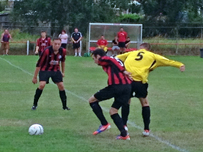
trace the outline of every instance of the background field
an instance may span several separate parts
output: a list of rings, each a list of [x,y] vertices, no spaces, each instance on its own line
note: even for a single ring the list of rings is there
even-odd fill
[[[178,69],[170,67],[158,68],[150,74],[149,81],[149,99],[151,106],[151,130],[152,136],[144,139],[141,135],[143,125],[141,115],[141,108],[137,99],[133,99],[131,106],[131,110],[128,127],[131,137],[131,141],[118,141],[114,139],[119,133],[107,112],[113,100],[106,101],[101,104],[104,109],[107,120],[112,124],[112,128],[108,131],[96,136],[91,135],[93,131],[98,128],[99,122],[89,106],[87,99],[98,90],[106,86],[107,77],[101,68],[94,64],[92,58],[76,58],[68,56],[66,62],[66,69],[64,81],[67,91],[68,101],[71,111],[63,111],[61,105],[56,85],[51,84],[47,85],[40,99],[38,108],[35,112],[31,110],[32,103],[35,90],[38,85],[31,84],[32,76],[38,56],[0,56],[0,152],[57,152],[55,151],[64,152],[107,152],[168,152],[183,151],[198,152],[202,151],[203,147],[202,143],[203,139],[203,104],[202,99],[203,89],[203,70],[202,65],[203,59],[199,57],[187,56],[175,56],[177,57],[168,56],[169,58],[183,62],[186,66],[186,71],[182,74]],[[42,136],[29,136],[28,129],[32,123],[39,123],[43,125],[45,132]]]

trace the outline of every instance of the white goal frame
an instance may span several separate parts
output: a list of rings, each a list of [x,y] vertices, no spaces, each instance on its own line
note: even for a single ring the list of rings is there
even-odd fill
[[[139,46],[142,42],[142,28],[143,28],[142,24],[128,24],[112,23],[89,23],[88,33],[87,37],[88,35],[87,41],[88,39],[87,43],[86,48],[89,54],[90,50],[90,48],[91,44],[89,43],[95,43],[99,40],[97,39],[91,39],[91,26],[97,25],[104,26],[112,26],[119,27],[123,27],[125,31],[125,27],[130,26],[136,26],[140,27],[140,37],[136,40],[131,40],[130,43],[132,43],[137,44],[137,48],[139,48]],[[107,40],[109,44],[110,43],[111,43],[114,37],[113,36],[112,40]]]

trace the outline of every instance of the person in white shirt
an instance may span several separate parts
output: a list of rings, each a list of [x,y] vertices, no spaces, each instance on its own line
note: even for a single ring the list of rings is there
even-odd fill
[[[61,40],[61,47],[66,49],[66,48],[68,41],[68,35],[65,30],[62,30],[61,35],[60,33],[59,37]]]

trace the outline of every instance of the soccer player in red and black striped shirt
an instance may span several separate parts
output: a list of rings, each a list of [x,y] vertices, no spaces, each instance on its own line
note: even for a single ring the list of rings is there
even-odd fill
[[[129,98],[130,100],[131,84],[131,80],[129,80],[127,76],[131,74],[126,71],[125,71],[124,67],[120,65],[116,59],[112,57],[105,56],[105,51],[101,49],[96,49],[92,54],[92,58],[93,58],[96,64],[100,65],[107,74],[108,76],[108,86],[103,89],[102,89],[92,96],[89,100],[90,106],[92,107],[93,111],[100,121],[101,125],[98,130],[93,133],[95,135],[100,133],[110,128],[110,124],[107,121],[104,116],[101,108],[99,104],[99,101],[101,101],[109,99],[114,97],[114,101],[111,107],[110,112],[111,117],[116,125],[120,131],[121,135],[117,136],[117,139],[128,140],[130,139],[129,135],[128,135],[126,130],[125,130],[123,122],[118,113],[118,111],[121,106],[126,106],[128,103]]]
[[[42,53],[37,63],[36,68],[32,82],[35,84],[37,83],[37,76],[39,72],[39,79],[40,83],[38,89],[37,87],[36,92],[34,97],[34,101],[33,105],[32,110],[36,110],[38,103],[38,101],[46,84],[50,77],[54,83],[58,86],[60,98],[61,98],[62,104],[64,110],[70,110],[67,106],[67,100],[66,93],[64,87],[63,80],[65,69],[65,63],[66,49],[61,48],[61,39],[59,38],[57,38],[53,40],[53,45],[45,49]],[[61,65],[61,71],[60,68],[60,63]]]
[[[47,36],[45,31],[41,31],[41,36],[38,40],[37,38],[36,49],[35,54],[38,54],[40,56],[46,47],[47,48],[49,46],[51,46],[51,39],[48,37]]]

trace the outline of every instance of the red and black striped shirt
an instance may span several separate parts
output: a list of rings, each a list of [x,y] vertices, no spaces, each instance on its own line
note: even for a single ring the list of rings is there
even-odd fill
[[[65,62],[66,50],[67,49],[60,48],[57,54],[55,54],[53,49],[52,46],[50,46],[46,48],[42,53],[37,63],[36,67],[40,67],[40,71],[59,71],[60,69],[60,62]]]
[[[124,69],[125,70],[123,66],[121,66],[115,58],[106,56],[104,56],[100,58],[98,63],[102,66],[103,70],[107,73],[108,77],[108,85],[121,84],[130,84],[131,82],[131,81],[128,77],[123,74]]]
[[[44,40],[41,36],[38,40],[37,38],[37,42],[36,46],[39,46],[39,52],[43,52],[45,48],[48,48],[46,47],[51,46],[51,39],[48,37],[47,36]]]

